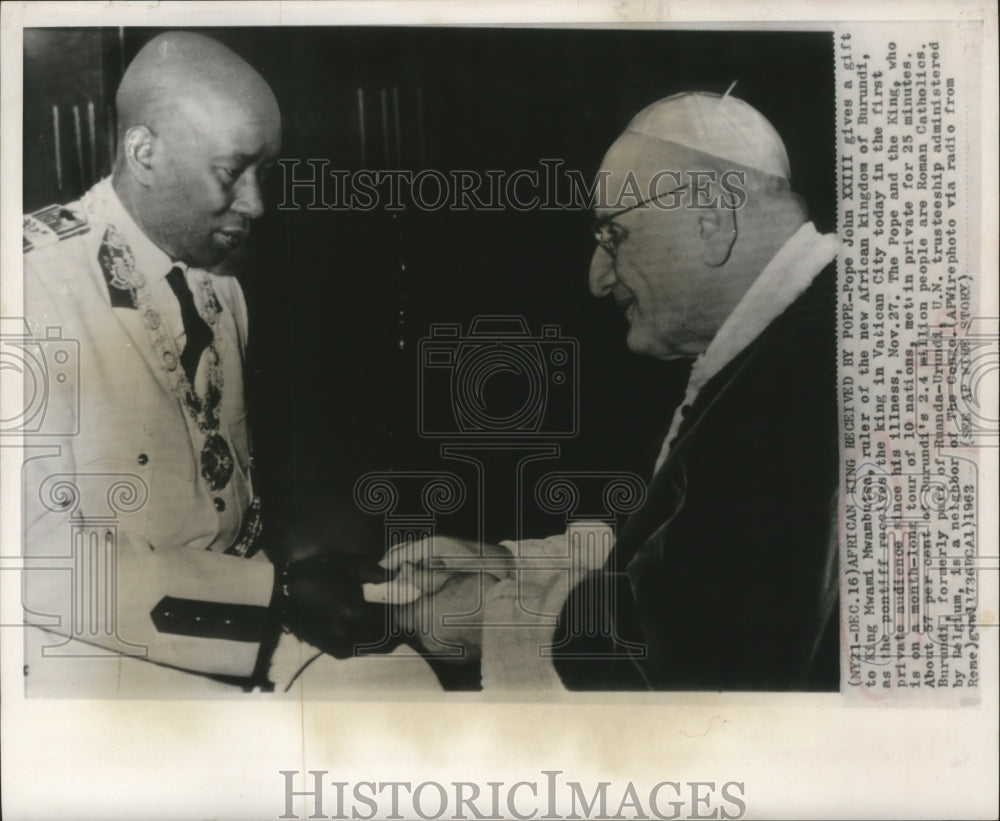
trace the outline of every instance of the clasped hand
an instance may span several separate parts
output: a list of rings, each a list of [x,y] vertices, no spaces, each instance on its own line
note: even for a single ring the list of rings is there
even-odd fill
[[[338,658],[352,657],[359,645],[378,646],[380,652],[389,652],[400,642],[387,640],[399,632],[391,626],[392,612],[383,605],[366,601],[363,591],[365,583],[386,583],[389,574],[375,562],[382,534],[350,510],[342,510],[335,503],[325,517],[304,519],[282,529],[273,558],[275,562],[274,611],[283,628],[304,641]]]
[[[515,569],[513,556],[503,547],[447,537],[439,536],[399,545],[388,552],[379,564],[396,574],[385,590],[385,600],[396,607],[397,623],[402,631],[418,640],[425,649],[447,660],[458,662],[478,659],[481,655],[484,607],[489,589],[501,579],[513,577]]]
[[[514,559],[506,548],[442,536],[402,544],[392,549],[377,563],[370,555],[337,551],[310,531],[298,531],[284,555],[292,560],[276,564],[274,607],[283,627],[304,641],[338,658],[352,657],[359,645],[378,646],[380,652],[388,652],[405,639],[412,639],[428,651],[455,661],[475,659],[481,654],[483,609],[488,590],[499,580],[514,576]]]
[[[278,568],[276,575],[275,601],[282,627],[308,643],[338,658],[352,657],[360,645],[376,645],[397,632],[390,629],[390,612],[382,605],[366,601],[363,594],[363,582],[385,582],[386,573],[369,557],[323,553],[292,562]],[[387,651],[399,644],[397,640],[391,643],[381,643],[380,651]]]

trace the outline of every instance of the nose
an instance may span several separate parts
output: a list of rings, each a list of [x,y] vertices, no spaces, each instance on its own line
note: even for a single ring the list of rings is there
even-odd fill
[[[251,219],[256,219],[264,214],[264,205],[262,193],[255,174],[248,173],[243,175],[233,206],[234,211]]]
[[[589,271],[589,285],[592,295],[596,297],[603,297],[607,295],[617,281],[611,256],[601,248],[597,248],[592,258]]]

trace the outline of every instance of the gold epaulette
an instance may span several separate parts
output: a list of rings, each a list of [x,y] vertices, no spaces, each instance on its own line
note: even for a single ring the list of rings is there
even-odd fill
[[[54,244],[66,239],[89,231],[90,227],[82,212],[63,205],[51,205],[23,217],[23,251],[26,253],[36,248]]]

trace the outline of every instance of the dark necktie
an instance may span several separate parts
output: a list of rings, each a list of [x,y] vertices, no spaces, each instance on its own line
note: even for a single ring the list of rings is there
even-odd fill
[[[187,284],[184,272],[178,267],[173,267],[166,278],[177,298],[180,306],[183,326],[186,337],[184,350],[180,355],[180,361],[189,380],[193,383],[203,350],[212,342],[214,337],[211,329],[196,309],[192,292]]]

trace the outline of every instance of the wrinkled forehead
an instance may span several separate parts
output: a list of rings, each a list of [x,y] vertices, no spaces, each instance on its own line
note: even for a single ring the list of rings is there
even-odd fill
[[[595,217],[599,219],[649,199],[666,194],[684,184],[689,171],[696,167],[700,170],[696,153],[677,144],[627,130],[612,145],[603,158],[597,177],[592,205]]]

